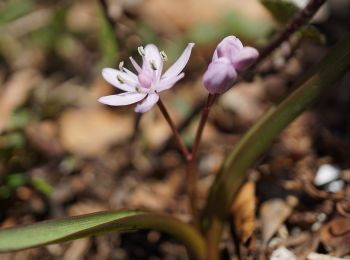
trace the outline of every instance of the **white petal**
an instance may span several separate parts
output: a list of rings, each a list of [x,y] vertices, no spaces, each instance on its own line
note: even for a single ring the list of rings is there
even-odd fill
[[[137,104],[137,105],[134,110],[139,113],[144,113],[148,111],[157,103],[159,99],[159,95],[155,93],[150,93],[145,100],[141,103]]]
[[[125,68],[123,68],[126,74],[127,74],[134,80],[132,81],[138,82],[138,76],[136,74]]]
[[[161,79],[159,83],[157,84],[156,88],[155,88],[157,92],[160,92],[169,89],[174,86],[175,83],[179,80],[184,77],[185,74],[183,72],[175,77],[169,78],[165,78]]]
[[[102,71],[102,75],[105,80],[114,86],[122,90],[127,91],[131,91],[131,92],[135,91],[135,86],[137,85],[137,81],[135,81],[133,77],[132,77],[126,73],[115,69],[109,68],[104,68]],[[119,81],[117,77],[119,75],[121,79],[125,81],[124,85]]]
[[[184,68],[188,62],[189,58],[190,58],[191,52],[194,45],[194,43],[189,43],[181,55],[175,63],[163,74],[162,78],[171,78],[177,76]]]
[[[151,68],[150,63],[153,62],[157,69],[160,67],[161,60],[161,56],[159,51],[157,47],[153,44],[149,44],[144,48],[145,54],[143,66],[143,69],[148,68],[150,69]]]
[[[137,102],[141,100],[147,95],[146,93],[142,93],[126,92],[127,93],[123,93],[115,95],[104,96],[98,99],[98,101],[104,104],[114,106],[120,106],[132,104]]]

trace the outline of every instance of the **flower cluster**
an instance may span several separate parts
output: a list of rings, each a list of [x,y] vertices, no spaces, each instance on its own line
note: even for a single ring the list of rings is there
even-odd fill
[[[120,63],[119,70],[110,68],[103,69],[102,74],[106,81],[125,92],[120,94],[104,96],[98,100],[102,103],[114,106],[121,106],[135,103],[144,100],[135,107],[135,112],[143,113],[148,111],[159,101],[159,93],[174,86],[175,83],[185,76],[182,71],[188,62],[194,43],[189,43],[177,61],[162,75],[163,65],[167,58],[166,54],[162,51],[160,52],[156,46],[152,44],[148,44],[145,48],[139,46],[138,51],[142,58],[142,66],[138,65],[134,59],[130,57],[131,62],[137,73],[137,75],[124,67],[122,62]],[[245,70],[249,66],[257,59],[258,53],[256,49],[251,47],[244,47],[240,40],[234,36],[228,36],[220,42],[215,51],[211,62],[203,78],[204,87],[212,94],[222,94],[232,87],[237,79],[237,72]]]
[[[232,87],[237,79],[237,71],[243,71],[248,67],[256,60],[258,56],[258,52],[255,48],[249,47],[244,47],[240,40],[234,36],[228,36],[221,41],[217,47],[215,51],[211,62],[207,70],[204,75],[203,80],[203,84],[211,94],[221,94],[225,92]]]

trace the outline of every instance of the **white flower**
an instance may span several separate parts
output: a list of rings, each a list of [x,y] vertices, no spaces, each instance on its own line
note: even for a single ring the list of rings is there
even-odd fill
[[[184,73],[182,71],[188,62],[194,43],[189,43],[186,48],[176,62],[162,75],[163,64],[167,58],[164,52],[159,52],[158,48],[153,44],[149,44],[144,48],[139,46],[138,50],[144,61],[141,68],[131,56],[130,59],[138,75],[123,67],[123,63],[120,64],[119,69],[105,68],[102,71],[102,75],[104,79],[114,86],[127,92],[119,94],[100,97],[99,102],[109,105],[116,106],[120,106],[132,104],[142,100],[144,100],[135,107],[135,112],[144,113],[151,109],[159,100],[159,92],[169,89],[179,80],[184,77]]]

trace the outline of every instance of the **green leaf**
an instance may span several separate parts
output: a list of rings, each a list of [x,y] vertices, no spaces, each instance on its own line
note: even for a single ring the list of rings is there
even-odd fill
[[[300,8],[296,5],[294,1],[290,0],[260,0],[260,1],[263,5],[271,14],[276,20],[282,24],[286,23],[292,18],[294,14],[300,10]]]
[[[104,15],[101,9],[98,13],[99,17],[99,31],[98,29],[99,34],[98,36],[99,42],[99,46],[101,55],[101,59],[98,65],[99,69],[103,67],[113,67],[117,64],[118,58],[118,50],[115,32],[114,33],[114,28],[110,25],[107,19]]]
[[[210,229],[214,224],[216,230],[220,230],[228,215],[235,196],[245,176],[247,170],[271,144],[276,137],[299,115],[315,101],[323,90],[331,86],[345,74],[350,69],[350,36],[346,36],[344,40],[332,48],[328,55],[312,69],[294,91],[277,106],[272,106],[246,134],[242,138],[229,155],[220,173],[216,178],[210,192],[204,214],[202,225],[204,230],[209,230],[208,233],[213,233]]]
[[[193,227],[170,216],[156,214],[146,213],[139,211],[111,211],[109,212],[101,212],[55,220],[47,221],[25,226],[4,229],[0,230],[0,252],[4,252],[41,246],[54,243],[60,243],[85,237],[113,232],[132,231],[142,229],[154,229],[168,233],[182,241],[192,255],[197,259],[204,259],[205,255],[205,244],[203,239],[197,231]]]
[[[35,1],[31,0],[25,0],[27,1],[19,0],[9,0],[11,1],[7,1],[7,3],[1,3],[2,7],[0,11],[0,25],[2,25],[12,21],[28,13],[34,9],[35,5]]]
[[[41,178],[37,177],[36,177],[31,180],[31,183],[35,189],[39,191],[47,196],[51,195],[51,194],[53,191],[53,187],[45,180]]]
[[[26,176],[22,173],[14,173],[16,174],[11,174],[7,176],[6,177],[6,184],[9,188],[14,189],[15,189],[24,185],[27,181]]]

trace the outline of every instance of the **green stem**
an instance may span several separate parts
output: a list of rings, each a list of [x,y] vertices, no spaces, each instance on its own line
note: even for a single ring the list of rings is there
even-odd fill
[[[244,136],[229,155],[220,173],[216,178],[210,192],[206,207],[203,213],[202,226],[203,230],[209,233],[213,234],[213,223],[218,222],[224,223],[228,217],[233,200],[241,183],[245,176],[246,171],[271,144],[274,139],[281,133],[283,129],[307,108],[319,95],[324,89],[330,86],[338,80],[350,68],[350,36],[347,36],[343,41],[335,46],[330,52],[307,76],[300,86],[293,91],[290,95],[277,106],[271,107],[265,114]],[[217,232],[221,232],[219,228]]]
[[[221,236],[223,228],[223,222],[216,219],[214,219],[210,228],[206,235],[207,251],[207,260],[219,260],[220,258],[220,254],[219,245],[221,240]]]

